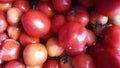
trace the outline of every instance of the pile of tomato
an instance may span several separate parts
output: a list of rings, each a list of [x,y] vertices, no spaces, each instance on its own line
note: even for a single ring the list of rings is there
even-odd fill
[[[0,0],[0,68],[120,68],[120,0]]]

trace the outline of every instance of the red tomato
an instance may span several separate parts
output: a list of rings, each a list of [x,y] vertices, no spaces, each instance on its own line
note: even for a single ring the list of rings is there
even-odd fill
[[[1,10],[0,13],[0,33],[4,32],[7,28],[8,24],[6,18],[5,19],[5,15]]]
[[[94,34],[95,33],[90,30],[86,30],[88,31],[88,35],[87,40],[88,38],[87,43],[88,46],[95,45],[96,41],[96,35]]]
[[[102,41],[105,48],[116,48],[116,49],[120,48],[120,26],[108,26],[110,27],[106,27],[103,31],[103,34],[102,32],[103,37]]]
[[[0,47],[2,45],[3,41],[7,39],[8,37],[6,33],[0,33]]]
[[[38,38],[32,37],[27,34],[24,32],[22,32],[20,36],[19,40],[23,47],[24,45],[24,47],[31,43],[39,43],[40,41],[40,39]]]
[[[0,0],[0,2],[6,2],[4,3],[10,2],[14,2],[16,0]]]
[[[95,0],[96,8],[98,11],[100,13],[109,17],[119,14],[120,14],[120,0]]]
[[[22,17],[22,22],[23,28],[24,28],[26,33],[31,36],[36,37],[41,37],[48,33],[50,29],[51,24],[49,23],[51,23],[49,18],[43,13],[39,11],[35,10],[29,10],[29,11],[25,13]]]
[[[57,59],[53,58],[48,58],[46,62],[44,63],[43,68],[60,68],[59,61]]]
[[[68,10],[67,17],[67,21],[71,22],[71,21],[75,22],[79,22],[81,25],[86,26],[88,24],[89,20],[89,16],[87,11],[86,8],[85,8],[81,6],[77,6],[73,7],[69,12]]]
[[[79,53],[83,51],[84,51],[85,46],[87,41],[87,33],[88,35],[86,28],[78,23],[76,22],[68,22],[70,23],[65,23],[67,24],[63,25],[64,26],[60,28],[62,29],[59,30],[59,40],[61,47],[62,45],[64,49],[65,47],[65,51],[66,50],[70,53],[68,54],[75,55],[76,55],[76,52],[78,54]]]
[[[64,15],[60,14],[56,14],[56,16],[55,14],[53,18],[52,16],[51,29],[50,28],[51,32],[58,32],[62,25],[66,23],[66,19]]]
[[[20,58],[22,50],[21,47],[20,43],[17,43],[19,42],[13,39],[7,39],[3,42],[0,52],[0,57],[3,61],[7,61],[14,60]]]
[[[72,58],[72,64],[73,68],[95,68],[93,60],[91,56],[86,54],[82,54],[84,55],[78,55]]]
[[[70,7],[71,3],[72,0],[52,0],[52,3],[54,7],[57,11],[62,12],[66,10]]]
[[[25,64],[21,63],[23,62],[17,61],[9,61],[5,66],[5,68],[25,68]]]
[[[107,49],[102,46],[103,44],[101,42],[97,42],[95,46],[93,47],[92,48],[90,51],[92,50],[91,54],[92,52],[91,56],[92,54],[93,58],[95,63],[96,68],[120,68],[120,59],[119,58],[120,54],[120,50],[118,49],[111,48],[107,48]]]
[[[86,7],[92,7],[94,4],[93,0],[78,0],[78,2],[82,5]]]
[[[52,4],[50,3],[52,2],[41,2],[41,1],[37,4],[36,9],[44,13],[49,17],[51,18],[55,13],[55,10]]]
[[[29,5],[28,1],[24,0],[18,0],[13,3],[13,7],[14,7],[18,8],[24,12],[28,12],[26,11],[30,10],[30,3]]]

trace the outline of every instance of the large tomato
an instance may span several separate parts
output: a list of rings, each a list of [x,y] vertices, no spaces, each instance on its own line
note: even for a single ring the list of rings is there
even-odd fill
[[[27,12],[22,16],[22,24],[27,34],[34,37],[39,37],[43,36],[48,33],[48,32],[50,28],[50,21],[48,17],[43,13],[39,11],[35,10],[31,10]]]
[[[67,52],[69,52],[69,54],[74,55],[78,54],[83,51],[84,51],[85,48],[84,48],[87,41],[87,33],[88,35],[86,28],[78,23],[76,22],[68,22],[70,23],[65,23],[67,24],[63,25],[63,28],[62,26],[59,32],[59,39],[60,45],[64,47]]]
[[[102,14],[110,17],[116,15],[116,14],[120,14],[120,0],[95,0],[96,8],[98,11],[98,12]]]
[[[107,49],[102,46],[101,42],[97,42],[96,45],[91,48],[92,49],[88,51],[90,52],[91,50],[91,55],[92,55],[95,62],[95,64],[96,68],[120,68],[120,59],[119,58],[120,54],[120,50],[118,49],[111,48],[107,48]]]
[[[111,26],[109,27],[108,27],[104,29],[102,34],[103,36],[103,37],[102,41],[105,48],[120,48],[120,27],[118,26]]]

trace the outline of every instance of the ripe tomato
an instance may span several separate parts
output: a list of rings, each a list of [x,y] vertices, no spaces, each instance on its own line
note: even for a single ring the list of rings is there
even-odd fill
[[[93,60],[91,56],[86,54],[82,54],[84,55],[78,55],[72,58],[72,64],[73,68],[95,68]]]
[[[116,48],[116,49],[120,48],[120,26],[108,26],[110,27],[106,27],[103,31],[103,34],[102,32],[103,37],[102,41],[105,48]]]
[[[63,24],[63,28],[62,26],[60,30],[59,29],[59,33],[58,36],[59,34],[59,39],[60,45],[64,48],[65,48],[66,51],[70,53],[68,54],[75,55],[76,55],[76,52],[78,54],[79,53],[85,50],[84,49],[84,48],[86,44],[87,40],[87,33],[88,35],[86,28],[78,23],[76,22],[68,22],[70,23],[66,23],[64,26]]]
[[[20,36],[19,40],[23,47],[24,45],[24,47],[31,43],[39,43],[40,41],[40,39],[38,38],[32,37],[27,34],[24,32],[22,32]]]
[[[59,61],[57,59],[53,58],[48,58],[46,62],[44,63],[43,68],[60,68]]]
[[[17,61],[9,61],[5,66],[5,68],[25,68],[25,64],[21,63],[23,62]]]
[[[0,13],[0,33],[4,32],[7,28],[8,24],[6,18],[5,19],[5,15],[1,10]]]
[[[72,0],[52,0],[52,3],[55,9],[56,10],[60,12],[62,12],[66,10],[70,7],[71,3]]]
[[[67,21],[72,22],[70,21],[78,22],[82,25],[86,26],[88,24],[89,20],[89,16],[86,8],[85,8],[81,6],[77,6],[73,7],[69,12],[68,10],[67,17]]]
[[[4,41],[1,48],[0,53],[0,59],[4,60],[2,61],[7,61],[14,60],[20,58],[22,50],[21,46],[19,42],[13,39],[8,39],[4,40]]]
[[[51,27],[50,31],[51,29],[51,32],[58,32],[62,25],[66,23],[66,19],[64,15],[62,14],[57,14],[52,17]],[[58,22],[58,20],[59,20],[59,21]]]
[[[50,3],[52,2],[41,2],[41,1],[37,4],[36,9],[44,13],[49,17],[51,18],[55,13],[55,10],[52,4]]]
[[[94,5],[94,4],[93,0],[78,0],[78,2],[82,5],[86,7],[90,7]]]
[[[111,48],[107,48],[107,49],[102,46],[103,44],[101,42],[97,42],[95,46],[92,47],[90,51],[92,51],[91,54],[93,57],[95,64],[96,68],[120,68],[120,59],[119,58],[120,54],[120,50],[119,49]]]
[[[22,17],[22,22],[23,28],[24,28],[26,33],[31,36],[35,37],[39,37],[43,36],[48,33],[48,32],[50,29],[51,24],[50,23],[50,19],[43,13],[39,11],[35,10],[29,10],[29,11],[25,13]]]
[[[14,2],[12,6],[18,8],[24,12],[28,12],[26,11],[30,10],[30,3],[29,5],[28,1],[24,0],[18,0]]]
[[[120,0],[94,0],[96,5],[96,10],[97,8],[98,12],[109,17],[119,14],[120,14]]]

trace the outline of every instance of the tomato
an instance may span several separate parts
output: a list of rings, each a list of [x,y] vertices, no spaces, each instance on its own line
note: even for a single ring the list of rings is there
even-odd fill
[[[46,62],[44,63],[43,68],[60,68],[59,61],[57,59],[53,58],[48,58]]]
[[[4,40],[8,39],[8,37],[6,33],[0,33],[0,46],[1,46]]]
[[[53,18],[52,16],[51,26],[51,30],[50,28],[51,32],[58,32],[59,30],[62,26],[63,25],[66,23],[66,19],[64,15],[62,14],[56,14],[56,16],[55,14]],[[58,22],[58,20],[59,20],[59,21]]]
[[[4,11],[5,12],[10,8],[12,7],[12,3],[4,3],[0,2],[0,11]]]
[[[20,36],[21,32],[21,28],[18,26],[14,25],[10,25],[9,27],[8,25],[7,32],[8,36],[13,39],[18,40]]]
[[[60,12],[66,11],[68,8],[69,10],[69,8],[71,4],[71,1],[73,0],[52,0],[52,3],[55,9],[56,10]]]
[[[93,0],[78,0],[78,2],[82,5],[86,7],[92,7],[94,4]]]
[[[99,13],[95,10],[92,10],[90,14],[90,23],[94,24],[98,23],[99,24],[103,24],[103,25],[108,23],[108,17]]]
[[[39,43],[40,41],[40,39],[35,37],[32,37],[27,34],[24,32],[22,32],[19,38],[19,40],[23,47],[24,45],[24,47],[31,43]]]
[[[73,68],[89,68],[87,67],[91,68],[95,68],[93,60],[91,56],[86,54],[82,54],[84,55],[78,55],[72,58],[72,64]]]
[[[119,55],[120,57],[120,50],[119,49],[111,48],[106,48],[108,49],[104,48],[105,47],[101,45],[103,45],[101,42],[97,42],[95,46],[92,47],[90,51],[92,50],[91,54],[93,57],[95,64],[96,68],[119,68],[120,67],[119,63],[120,63]]]
[[[25,68],[25,64],[21,63],[23,62],[17,61],[9,61],[5,66],[5,68]]]
[[[24,12],[28,12],[26,11],[30,10],[30,3],[29,5],[28,1],[24,0],[18,0],[13,3],[13,7],[14,7],[18,8]]]
[[[93,34],[95,33],[90,30],[86,30],[88,31],[88,35],[87,40],[88,38],[87,43],[88,46],[95,45],[96,41],[96,39],[97,39],[95,34]]]
[[[49,23],[51,23],[49,18],[43,13],[39,11],[35,10],[29,10],[29,11],[25,13],[22,17],[22,24],[25,31],[28,35],[35,37],[41,37],[48,33],[50,29],[51,24]]]
[[[1,10],[0,13],[0,33],[4,32],[7,28],[8,24],[6,18],[5,19],[5,15]]]
[[[120,0],[95,0],[96,8],[98,11],[100,13],[106,16],[111,17],[115,15],[120,14]]]
[[[1,54],[0,58],[4,61],[16,60],[17,59],[21,57],[22,50],[21,46],[19,42],[13,39],[8,39],[4,40],[4,42],[2,44],[2,46],[0,52],[0,56]]]
[[[47,51],[46,47],[42,44],[38,43],[33,43],[29,44],[24,48],[23,53],[23,57],[24,61],[27,66],[42,66],[43,64],[47,59]]]
[[[67,24],[63,25],[63,27],[61,27],[60,31],[59,29],[59,34],[58,34],[60,45],[68,52],[70,53],[68,54],[75,55],[83,51],[84,51],[87,40],[87,33],[88,35],[86,28],[78,23],[76,22],[68,22],[70,23],[65,23]]]
[[[0,0],[0,2],[4,2],[5,3],[10,2],[14,2],[16,0]]]
[[[72,22],[70,21],[77,22],[78,22],[82,25],[86,26],[88,24],[89,20],[89,16],[86,8],[85,8],[81,6],[77,6],[73,7],[69,12],[68,10],[67,17],[67,21]]]
[[[52,37],[48,39],[46,43],[46,47],[48,52],[49,57],[58,57],[59,56],[64,52],[64,48],[60,46],[59,42],[57,38]]]
[[[52,4],[50,3],[52,2],[41,2],[41,1],[37,4],[36,9],[44,13],[49,17],[51,18],[55,13],[55,10]]]
[[[110,27],[106,27],[103,31],[102,35],[103,37],[102,42],[105,48],[116,48],[116,49],[120,48],[120,27],[118,26],[108,26]]]

